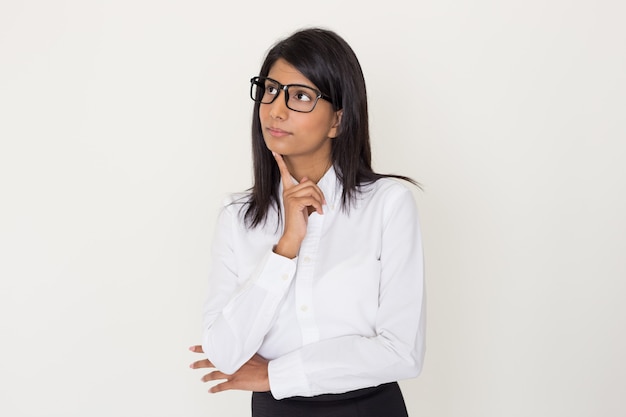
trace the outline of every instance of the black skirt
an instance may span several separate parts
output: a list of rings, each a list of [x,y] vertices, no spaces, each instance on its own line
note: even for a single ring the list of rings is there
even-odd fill
[[[294,397],[278,400],[274,399],[270,392],[253,392],[252,397],[252,417],[408,417],[404,400],[398,384],[394,382],[375,387],[362,389],[341,394],[326,394],[313,397]]]

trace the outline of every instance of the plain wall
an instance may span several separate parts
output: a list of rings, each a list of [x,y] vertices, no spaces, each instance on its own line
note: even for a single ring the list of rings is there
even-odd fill
[[[624,3],[617,0],[418,1],[212,2],[195,0],[169,1],[0,1],[0,415],[78,417],[244,416],[249,414],[249,393],[233,392],[211,395],[199,380],[202,372],[187,367],[197,357],[185,349],[200,341],[202,309],[214,222],[222,196],[251,186],[249,78],[257,74],[264,54],[273,42],[302,26],[320,25],[337,31],[352,45],[360,59],[368,84],[375,169],[415,177],[425,188],[416,192],[425,240],[428,295],[427,357],[421,377],[401,383],[412,416],[463,417],[563,416],[617,416],[625,413],[626,291],[626,79]]]

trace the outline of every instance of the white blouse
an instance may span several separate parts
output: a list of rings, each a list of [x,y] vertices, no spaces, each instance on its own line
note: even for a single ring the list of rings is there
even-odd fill
[[[204,311],[203,350],[214,366],[226,374],[232,374],[256,353],[269,360],[269,378],[272,395],[278,399],[294,396],[311,396],[328,393],[340,393],[417,376],[421,370],[425,348],[425,298],[422,244],[415,201],[409,189],[398,180],[382,179],[367,187],[347,212],[341,208],[341,186],[332,167],[318,183],[326,198],[323,215],[314,212],[309,216],[306,236],[296,259],[288,259],[271,251],[283,232],[275,210],[271,211],[265,226],[249,229],[243,224],[242,195],[229,197],[219,217],[214,241],[208,296]]]

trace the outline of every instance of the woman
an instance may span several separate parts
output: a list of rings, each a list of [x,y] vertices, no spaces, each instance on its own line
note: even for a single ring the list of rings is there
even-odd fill
[[[207,358],[193,363],[191,368],[217,368],[201,378],[205,381],[226,380],[210,388],[211,393],[231,389],[253,391],[253,416],[406,416],[406,409],[397,381],[419,375],[424,355],[425,312],[422,247],[415,203],[410,191],[398,178],[414,183],[410,178],[376,173],[371,168],[366,89],[360,65],[350,46],[334,32],[316,28],[299,31],[274,45],[268,53],[258,76],[251,79],[251,96],[255,103],[252,125],[254,184],[248,193],[233,196],[226,202],[219,218],[215,238],[202,346],[194,346],[190,350],[205,353]]]

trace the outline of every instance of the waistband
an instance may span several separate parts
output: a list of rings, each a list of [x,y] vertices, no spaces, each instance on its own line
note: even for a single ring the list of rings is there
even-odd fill
[[[327,402],[340,401],[371,396],[392,389],[399,389],[398,383],[396,382],[382,384],[374,387],[369,387],[338,394],[323,394],[311,397],[297,396],[287,398],[278,401],[292,401]],[[255,392],[254,395],[261,394],[266,394],[271,396],[271,392],[263,393],[259,393]]]

